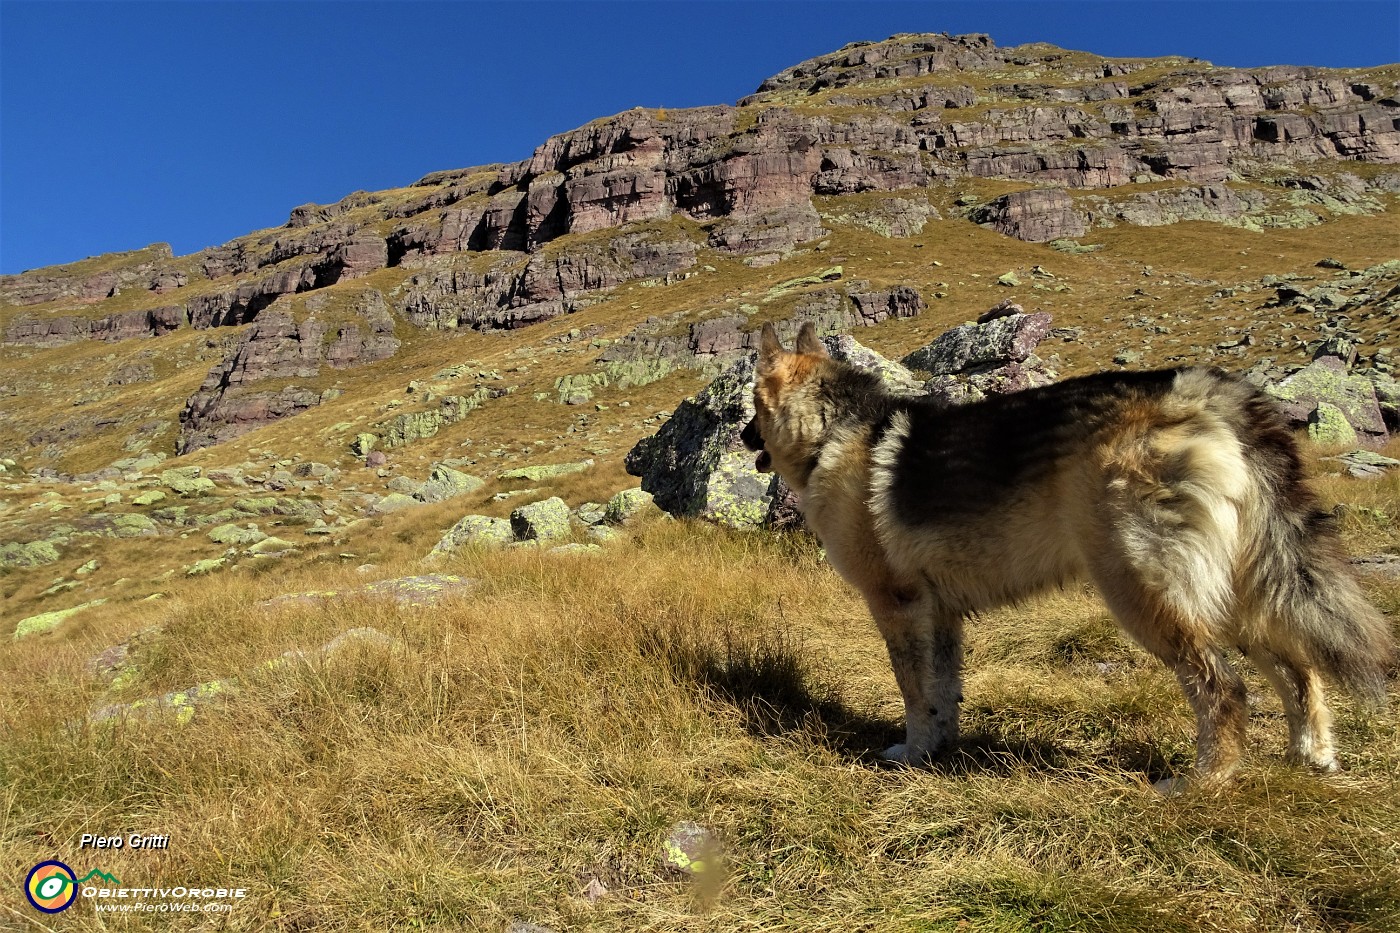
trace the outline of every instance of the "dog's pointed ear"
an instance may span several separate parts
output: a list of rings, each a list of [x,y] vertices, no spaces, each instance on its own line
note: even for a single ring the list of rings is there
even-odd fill
[[[803,323],[799,331],[795,346],[796,351],[800,353],[827,356],[827,351],[817,335],[814,322],[808,321]]]
[[[765,322],[762,326],[759,344],[758,360],[761,368],[770,368],[777,358],[784,350],[778,337],[776,330],[771,322]]]

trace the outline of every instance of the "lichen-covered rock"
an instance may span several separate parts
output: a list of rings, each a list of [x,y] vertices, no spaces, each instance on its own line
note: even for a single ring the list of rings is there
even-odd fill
[[[148,506],[167,499],[166,493],[160,490],[150,490],[133,498],[133,504],[140,506]]]
[[[510,524],[518,540],[544,542],[568,537],[570,533],[570,513],[567,505],[560,497],[553,497],[513,509],[510,518]]]
[[[1051,314],[1040,312],[1033,314],[1013,314],[991,320],[983,324],[964,324],[947,331],[931,343],[907,355],[902,361],[908,368],[926,371],[934,376],[966,372],[978,366],[999,366],[1027,359],[1049,332],[1051,325]]]
[[[594,465],[594,460],[588,459],[581,462],[530,466],[503,471],[498,475],[498,479],[505,481],[520,481],[539,482],[544,480],[587,470]]]
[[[13,636],[16,640],[35,635],[52,633],[63,623],[76,614],[91,608],[105,604],[108,600],[101,598],[66,609],[52,611],[22,619],[17,625]]]
[[[658,432],[639,441],[624,459],[627,472],[642,479],[641,488],[653,495],[657,505],[674,516],[700,516],[744,527],[761,523],[771,500],[772,474],[760,474],[753,467],[753,455],[746,452],[738,435],[753,415],[754,358],[746,356],[724,370],[699,394],[682,402]]]
[[[420,501],[411,496],[397,492],[393,492],[376,500],[369,510],[375,514],[383,515],[420,505]]]
[[[1341,361],[1331,357],[1323,357],[1276,383],[1265,386],[1265,391],[1280,401],[1280,406],[1293,424],[1300,427],[1321,420],[1330,423],[1334,416],[1331,410],[1315,418],[1314,413],[1325,403],[1342,415],[1361,443],[1374,447],[1384,444],[1389,434],[1378,402],[1374,385],[1365,376],[1347,372]]]
[[[194,718],[197,709],[226,696],[236,688],[232,680],[215,680],[198,684],[183,690],[173,691],[157,697],[101,707],[90,714],[89,719],[94,725],[115,720],[150,721],[170,719],[182,726]]]
[[[0,545],[0,568],[19,568],[39,566],[57,561],[60,557],[60,552],[53,542],[45,540],[26,543],[11,542]]]
[[[378,441],[377,435],[366,432],[362,432],[357,434],[351,444],[351,451],[358,456],[365,457],[374,449]]]
[[[753,416],[754,357],[746,355],[724,370],[704,390],[681,404],[657,433],[638,442],[624,460],[629,473],[642,479],[641,489],[653,495],[656,505],[671,515],[696,517],[737,528],[759,527],[768,521],[775,501],[785,501],[788,491],[776,474],[758,472],[753,454],[744,447],[739,434]],[[893,392],[911,394],[920,391],[919,383],[910,371],[843,335],[823,338],[827,351],[835,358],[879,374]]]
[[[356,591],[369,596],[387,598],[400,605],[413,606],[424,606],[433,604],[448,596],[465,592],[475,585],[476,581],[459,575],[434,573],[379,581],[368,584]]]
[[[574,516],[582,525],[593,526],[605,521],[607,513],[606,504],[594,502],[587,502],[582,504],[574,510]]]
[[[467,515],[457,522],[433,548],[432,555],[448,554],[469,546],[483,547],[502,546],[514,540],[514,532],[509,520],[478,515]]]
[[[640,488],[621,490],[610,498],[605,508],[604,517],[609,524],[624,524],[647,509],[654,507],[653,495]]]
[[[825,337],[822,341],[828,353],[835,359],[874,373],[879,376],[887,389],[897,394],[916,394],[922,390],[919,381],[906,365],[888,359],[861,344],[852,337],[844,334]]]
[[[219,526],[207,532],[207,536],[215,543],[232,546],[243,546],[252,545],[267,538],[266,534],[257,529],[256,525],[251,525],[244,527],[231,523]]]
[[[283,556],[297,550],[295,545],[281,538],[270,536],[261,539],[251,545],[247,550],[248,554],[259,557],[272,557]]]
[[[218,557],[201,559],[185,568],[185,575],[190,576],[199,576],[222,569],[229,563],[225,557]]]
[[[412,498],[425,503],[435,503],[475,492],[485,484],[483,479],[437,463],[431,470],[428,480],[412,493]]]
[[[1316,444],[1332,446],[1355,444],[1358,440],[1357,433],[1349,422],[1344,412],[1336,406],[1328,402],[1320,402],[1310,415],[1308,423],[1308,435]]]
[[[202,476],[200,467],[181,467],[164,470],[160,476],[160,483],[178,495],[186,497],[197,497],[205,495],[216,488],[216,484],[211,480]]]

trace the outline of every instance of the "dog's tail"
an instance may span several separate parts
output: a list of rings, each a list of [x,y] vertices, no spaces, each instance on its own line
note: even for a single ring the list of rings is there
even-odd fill
[[[1365,597],[1350,570],[1337,533],[1334,514],[1322,510],[1306,480],[1301,457],[1291,431],[1271,401],[1254,392],[1244,406],[1249,421],[1242,428],[1245,453],[1255,479],[1253,508],[1255,548],[1247,548],[1245,575],[1263,626],[1262,638],[1275,652],[1309,662],[1366,704],[1385,706],[1387,672],[1396,656],[1393,638],[1386,619]]]

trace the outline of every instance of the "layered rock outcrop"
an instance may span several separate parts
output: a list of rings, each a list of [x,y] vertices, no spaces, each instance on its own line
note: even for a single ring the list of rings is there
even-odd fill
[[[195,328],[247,324],[282,295],[312,290],[403,263],[426,263],[428,279],[402,303],[409,319],[438,326],[456,317],[459,326],[516,327],[566,311],[579,293],[687,266],[687,257],[578,264],[570,256],[528,260],[525,269],[475,273],[481,280],[442,284],[431,258],[466,252],[538,252],[558,238],[679,216],[708,225],[708,247],[771,262],[824,232],[811,197],[923,188],[938,179],[971,175],[1013,179],[1037,186],[974,209],[970,218],[1011,236],[1037,241],[1077,237],[1091,224],[1217,219],[1246,224],[1273,196],[1233,184],[1239,179],[1278,183],[1284,203],[1323,210],[1371,210],[1400,187],[1400,172],[1355,183],[1318,172],[1293,185],[1279,168],[1330,159],[1400,165],[1400,99],[1392,73],[1283,66],[1253,69],[1217,68],[1194,59],[1110,60],[1034,45],[1000,49],[985,35],[899,35],[878,43],[858,43],[794,66],[768,80],[738,105],[671,111],[633,109],[548,139],[526,161],[432,174],[407,190],[352,194],[333,205],[300,205],[284,227],[205,251],[177,269],[163,244],[115,263],[83,264],[0,278],[0,299],[12,304],[100,300],[125,287],[167,290],[185,285],[188,269],[227,283],[189,300],[187,317]],[[1184,187],[1080,205],[1062,190],[1119,187],[1145,181],[1178,181]],[[63,340],[84,333],[74,322],[31,321],[12,331],[25,342]],[[433,309],[434,292],[468,296],[464,309]],[[1296,211],[1288,223],[1309,222]]]
[[[297,321],[289,311],[275,311],[263,316],[248,329],[232,352],[209,373],[200,389],[187,402],[182,413],[178,453],[185,453],[230,439],[248,431],[320,404],[321,393],[291,384],[259,389],[258,383],[316,379],[323,364],[337,369],[389,358],[399,347],[393,320],[379,292],[370,290],[360,294],[348,316],[324,314],[313,304],[307,317]]]
[[[179,328],[187,322],[185,308],[178,306],[164,306],[151,309],[118,313],[95,319],[73,316],[39,317],[20,316],[11,321],[4,332],[4,342],[10,344],[52,347],[86,339],[113,341],[135,338],[159,336]]]

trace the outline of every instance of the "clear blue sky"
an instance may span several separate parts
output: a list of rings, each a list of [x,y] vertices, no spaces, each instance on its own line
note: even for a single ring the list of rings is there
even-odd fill
[[[1190,55],[1225,65],[1302,64],[1356,67],[1400,61],[1400,3],[1386,2],[921,2],[458,2],[77,3],[0,0],[0,272],[12,272],[166,240],[180,255],[285,221],[292,206],[410,183],[430,171],[524,158],[549,135],[634,106],[683,107],[734,101],[786,66],[857,40],[878,40],[897,32],[988,32],[1000,46],[1038,40],[1112,56]]]

